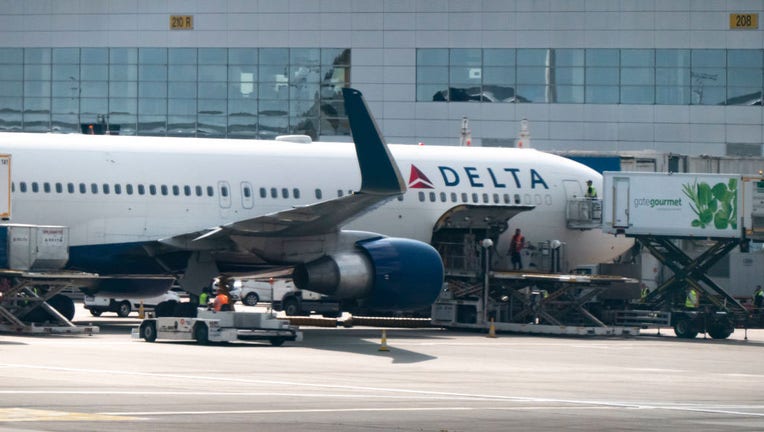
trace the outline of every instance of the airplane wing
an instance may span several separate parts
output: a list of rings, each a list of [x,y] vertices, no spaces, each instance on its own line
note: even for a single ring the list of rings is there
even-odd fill
[[[306,206],[298,207],[191,233],[159,240],[161,244],[187,250],[201,250],[220,249],[231,246],[231,236],[258,236],[262,237],[283,236],[318,235],[336,231],[341,226],[381,205],[385,202],[405,192],[406,186],[404,181],[360,92],[354,89],[344,88],[343,95],[361,172],[362,182],[360,191],[350,195]]]

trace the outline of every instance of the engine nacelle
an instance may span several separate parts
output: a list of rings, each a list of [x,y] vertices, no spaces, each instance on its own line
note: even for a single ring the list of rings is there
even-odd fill
[[[398,238],[375,238],[356,242],[357,250],[326,256],[312,262],[297,266],[294,275],[294,282],[298,288],[330,295],[342,300],[353,299],[363,300],[364,306],[371,309],[395,311],[416,309],[431,306],[442,288],[444,273],[441,257],[433,247],[420,241]]]

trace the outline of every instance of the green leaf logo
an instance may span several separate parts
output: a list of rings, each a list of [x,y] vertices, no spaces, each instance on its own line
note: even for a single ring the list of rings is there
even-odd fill
[[[691,222],[691,227],[699,227],[704,229],[713,223],[714,228],[721,230],[728,229],[737,229],[737,210],[736,206],[737,188],[737,179],[730,179],[727,184],[720,182],[711,187],[708,183],[695,181],[683,185],[683,192],[689,199],[691,208],[698,217]]]

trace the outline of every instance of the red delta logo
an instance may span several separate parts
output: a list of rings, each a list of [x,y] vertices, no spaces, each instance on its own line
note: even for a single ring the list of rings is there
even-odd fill
[[[433,189],[434,187],[432,183],[428,177],[420,170],[412,164],[411,167],[410,176],[408,184],[408,187],[414,189]]]

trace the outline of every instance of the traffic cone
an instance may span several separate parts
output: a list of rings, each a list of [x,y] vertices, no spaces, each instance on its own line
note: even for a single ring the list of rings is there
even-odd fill
[[[381,345],[378,350],[379,351],[385,351],[385,352],[389,351],[389,349],[387,345],[386,331],[384,328],[382,331]]]
[[[486,336],[489,338],[497,338],[495,329],[494,318],[491,318],[488,335]]]
[[[138,315],[140,319],[144,319],[145,315],[145,311],[143,302],[141,299],[138,311]]]

